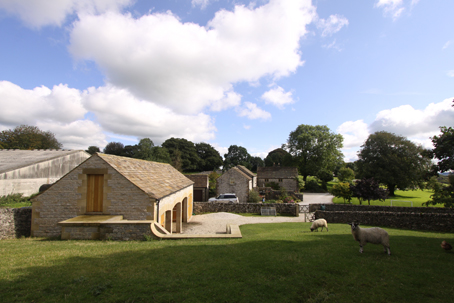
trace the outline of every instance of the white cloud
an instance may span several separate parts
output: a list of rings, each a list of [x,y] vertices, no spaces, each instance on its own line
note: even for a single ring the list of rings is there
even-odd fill
[[[213,101],[210,108],[213,111],[221,111],[231,107],[235,107],[240,105],[242,96],[239,94],[232,91],[230,91],[225,93],[225,95],[222,99]]]
[[[205,9],[210,3],[213,0],[192,0],[191,3],[193,7],[198,6],[200,6],[201,9]]]
[[[61,26],[69,14],[70,15],[77,13],[88,13],[92,14],[97,13],[103,13],[109,11],[118,11],[132,3],[132,0],[60,0],[56,1],[42,0],[0,0],[0,8],[11,14],[19,16],[22,21],[29,26],[37,28],[47,25],[52,25]]]
[[[146,137],[152,139],[155,144],[160,144],[167,139],[171,137],[178,137],[187,139],[196,142],[209,140],[214,138],[216,129],[212,118],[206,114],[200,113],[196,115],[192,115],[178,114],[167,108],[135,98],[129,91],[108,85],[108,86],[97,88],[92,87],[83,92],[84,104],[89,111],[95,114],[97,119],[104,130],[113,133],[144,138]]]
[[[342,49],[337,43],[335,38],[334,41],[332,43],[328,44],[326,44],[322,45],[323,48],[330,49],[334,49],[340,52],[341,50],[342,52]]]
[[[344,148],[349,149],[347,148],[357,147],[363,144],[367,139],[369,135],[368,126],[363,120],[358,120],[356,121],[349,121],[345,122],[338,127],[336,131],[343,136],[344,140],[343,142]]]
[[[179,113],[194,114],[206,108],[219,109],[219,101],[228,98],[233,91],[232,84],[244,81],[256,82],[265,75],[275,79],[292,74],[303,63],[299,49],[299,40],[307,33],[306,25],[312,22],[316,15],[310,0],[286,1],[271,0],[268,4],[255,8],[236,5],[234,11],[221,10],[216,13],[214,18],[204,27],[191,23],[183,23],[169,12],[146,15],[136,19],[129,15],[110,13],[97,16],[82,14],[71,31],[69,49],[75,58],[81,60],[93,60],[106,75],[106,81],[118,87],[126,88],[140,99],[168,107]]]
[[[242,117],[246,117],[250,119],[261,119],[266,120],[271,118],[271,114],[270,113],[259,108],[256,104],[249,102],[245,102],[244,106],[242,107],[238,107],[236,110],[238,114],[238,116]]]
[[[317,22],[317,27],[321,29],[322,31],[321,37],[322,36],[323,37],[330,36],[339,31],[343,28],[341,27],[347,26],[349,23],[348,19],[342,16],[338,15],[332,15],[325,19],[319,19]]]
[[[444,50],[448,48],[453,42],[452,40],[448,41],[447,41],[442,48],[442,50]]]
[[[451,70],[447,72],[447,76],[450,77],[454,77],[454,70]]]
[[[70,88],[63,84],[57,85],[50,89],[44,86],[38,87],[31,90],[27,90],[7,81],[0,81],[0,123],[5,125],[34,124],[38,121],[51,121],[61,123],[66,123],[83,118],[87,111],[83,106],[81,100],[81,95],[79,90]]]
[[[378,0],[378,1],[375,5],[375,7],[379,8],[383,8],[384,12],[385,15],[389,15],[393,17],[394,21],[395,20],[400,17],[404,10],[403,0]],[[411,4],[413,5],[417,3],[416,2]]]
[[[251,127],[251,125],[247,125],[243,124],[243,128],[247,130],[249,130]]]
[[[291,92],[285,92],[283,88],[279,86],[277,87],[272,89],[264,93],[261,97],[265,102],[267,104],[272,104],[279,108],[280,109],[284,109],[284,105],[294,103]]]

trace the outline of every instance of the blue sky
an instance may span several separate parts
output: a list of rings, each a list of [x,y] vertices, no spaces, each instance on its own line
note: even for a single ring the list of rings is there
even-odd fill
[[[326,125],[334,132],[344,135],[344,153],[346,162],[355,160],[358,149],[372,132],[385,130],[404,136],[426,147],[431,147],[430,137],[439,133],[439,126],[454,126],[454,109],[451,105],[454,97],[454,2],[443,0],[313,0],[250,1],[204,0],[135,1],[131,0],[64,0],[58,1],[36,0],[0,0],[0,130],[9,129],[21,124],[35,125],[44,130],[51,130],[67,149],[85,149],[91,145],[102,147],[112,141],[134,144],[146,137],[159,144],[171,137],[185,138],[194,142],[207,142],[216,147],[223,155],[230,145],[242,145],[253,155],[265,157],[267,153],[285,143],[290,133],[300,124]]]

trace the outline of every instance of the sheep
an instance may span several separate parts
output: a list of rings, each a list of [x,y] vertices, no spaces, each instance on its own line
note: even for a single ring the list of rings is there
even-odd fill
[[[354,239],[360,243],[360,253],[363,253],[363,246],[368,243],[377,244],[382,244],[384,248],[385,253],[391,254],[389,242],[389,237],[388,233],[384,230],[380,228],[376,227],[370,228],[360,228],[358,223],[353,222],[349,223]]]
[[[325,226],[327,231],[328,231],[328,227],[327,222],[325,219],[318,219],[314,221],[313,222],[310,229],[311,231],[311,232],[315,230],[318,231],[319,226],[320,227],[322,228],[321,231],[323,231],[323,226],[324,228]]]

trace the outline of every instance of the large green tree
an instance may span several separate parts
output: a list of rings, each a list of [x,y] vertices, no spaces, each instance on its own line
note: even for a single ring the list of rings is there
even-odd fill
[[[151,160],[152,157],[154,144],[152,140],[148,138],[144,138],[139,141],[140,142],[136,145],[133,157],[139,159],[147,160]]]
[[[263,159],[257,156],[258,157],[251,156],[250,161],[251,168],[250,169],[251,171],[256,173],[258,167],[265,167]]]
[[[12,131],[11,129],[2,131],[0,134],[0,144],[1,148],[6,149],[19,149],[23,150],[44,149],[61,149],[62,145],[55,137],[53,133],[49,131],[43,131],[35,126],[22,125],[15,127]]]
[[[183,138],[175,138],[171,138],[166,140],[161,146],[167,149],[174,164],[181,167],[182,171],[197,171],[200,161],[196,148],[193,142],[187,140]]]
[[[343,155],[340,150],[342,147],[343,137],[339,134],[332,133],[328,127],[319,125],[315,126],[301,124],[295,130],[291,132],[287,141],[283,146],[292,156],[298,168],[299,172],[303,177],[305,182],[309,175],[314,176],[318,176],[321,171],[327,171],[332,172],[337,165],[342,162]]]
[[[360,178],[373,178],[379,182],[386,185],[390,196],[394,196],[395,188],[404,188],[420,186],[430,168],[430,159],[427,155],[428,153],[420,146],[410,141],[404,137],[384,131],[380,131],[370,135],[359,151],[357,165],[357,172]]]
[[[269,167],[270,166],[280,165],[281,166],[291,166],[293,165],[293,161],[292,157],[289,152],[281,148],[277,148],[277,149],[270,151],[264,161],[265,166]]]
[[[116,155],[119,156],[123,156],[125,153],[125,147],[123,143],[119,142],[109,142],[105,147],[103,150],[103,153],[108,154]]]
[[[196,143],[195,146],[198,155],[200,159],[198,170],[201,171],[211,171],[219,169],[219,167],[223,165],[223,160],[219,152],[213,147],[209,144],[201,142],[202,143]]]
[[[237,165],[242,165],[248,168],[248,169],[252,169],[251,162],[250,164],[251,156],[244,147],[235,145],[231,145],[228,149],[228,154],[227,152],[224,156],[224,161],[223,170],[227,170]]]
[[[440,127],[441,135],[432,137],[432,142],[434,146],[433,153],[434,158],[438,159],[437,167],[439,172],[443,172],[451,170],[454,170],[454,128],[450,127]]]

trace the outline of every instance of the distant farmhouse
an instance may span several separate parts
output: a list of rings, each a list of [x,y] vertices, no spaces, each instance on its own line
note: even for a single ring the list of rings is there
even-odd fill
[[[4,196],[10,194],[21,193],[28,196],[38,192],[41,185],[54,183],[73,169],[85,160],[91,155],[81,150],[12,150],[0,149],[0,196]]]
[[[182,222],[188,222],[192,216],[193,206],[193,182],[186,177],[169,164],[97,153],[82,163],[54,184],[46,191],[33,198],[31,235],[39,237],[48,237],[59,236],[63,239],[95,239],[140,240],[147,236],[151,236],[150,224],[158,224],[165,233],[182,233]]]
[[[209,175],[206,173],[201,173],[197,174],[185,175],[186,177],[194,182],[193,189],[193,198],[195,202],[204,202],[208,201],[209,195]]]
[[[249,195],[249,191],[256,187],[257,187],[257,178],[255,174],[245,167],[240,165],[236,165],[238,166],[233,167],[226,172],[217,179],[217,194],[231,193],[235,193],[238,198],[240,203],[244,203],[247,202]]]
[[[269,167],[257,167],[257,179],[258,187],[265,187],[267,183],[276,182],[280,187],[284,187],[288,191],[299,192],[298,179],[298,171],[296,167],[288,167],[273,166]]]

